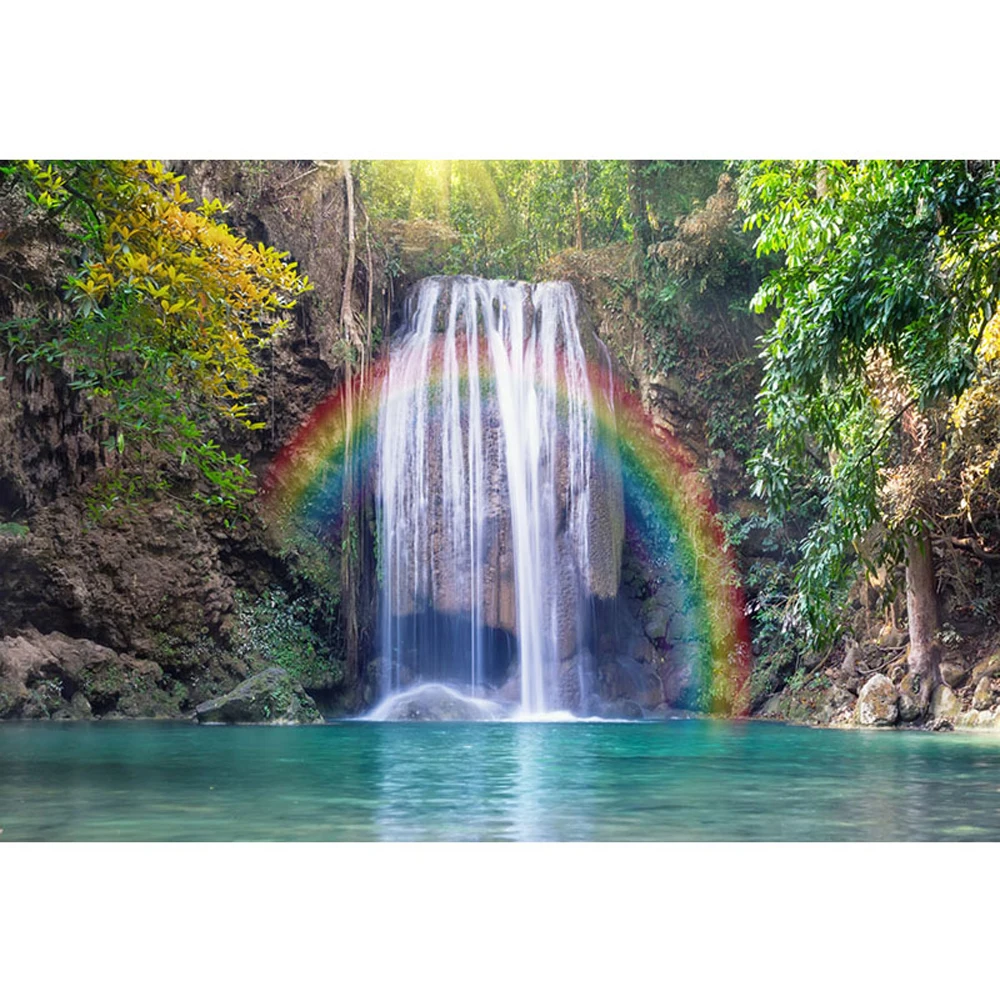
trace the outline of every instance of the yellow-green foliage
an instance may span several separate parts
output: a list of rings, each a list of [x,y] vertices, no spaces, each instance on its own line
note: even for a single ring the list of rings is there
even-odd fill
[[[43,165],[29,160],[23,166],[34,185],[37,204],[57,213],[76,200],[80,217],[88,232],[88,253],[79,272],[69,280],[71,296],[83,318],[106,307],[119,295],[128,299],[130,325],[173,360],[166,371],[170,379],[194,386],[236,418],[247,412],[242,397],[256,368],[251,350],[278,332],[288,322],[281,317],[295,304],[295,297],[312,286],[284,253],[233,233],[218,217],[225,210],[220,200],[204,201],[195,211],[187,207],[193,200],[181,187],[184,178],[167,171],[161,162],[146,160]]]
[[[106,428],[108,461],[92,499],[99,510],[123,505],[123,498],[160,490],[174,472],[196,473],[190,494],[195,499],[232,508],[253,491],[249,469],[241,455],[228,453],[211,435],[226,433],[236,422],[252,430],[264,427],[252,414],[251,382],[258,373],[258,349],[281,331],[297,296],[313,287],[282,251],[246,240],[221,221],[225,208],[219,200],[205,201],[196,209],[178,177],[156,161],[28,161],[0,165],[0,185],[26,195],[41,223],[60,229],[69,252],[70,275],[62,289],[68,306],[53,318],[37,315],[0,324],[9,353],[31,379],[45,366],[62,367],[72,388],[98,403],[89,414]]]

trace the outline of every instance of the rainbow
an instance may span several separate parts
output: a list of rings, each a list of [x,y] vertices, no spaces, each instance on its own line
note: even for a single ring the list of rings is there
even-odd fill
[[[608,374],[592,364],[588,373],[594,393],[596,461],[620,462],[624,490],[627,543],[652,565],[669,565],[682,581],[684,601],[694,621],[697,646],[694,706],[717,715],[747,715],[750,645],[740,578],[708,487],[678,440],[651,422],[637,397],[616,385],[613,398],[599,388],[608,384]],[[264,517],[279,528],[302,524],[335,540],[342,524],[344,476],[349,463],[363,481],[375,467],[379,410],[388,374],[388,358],[341,387],[319,404],[274,461],[263,484]],[[481,382],[485,391],[493,379],[486,350],[479,350]],[[432,387],[440,383],[443,359],[435,356],[428,371]]]

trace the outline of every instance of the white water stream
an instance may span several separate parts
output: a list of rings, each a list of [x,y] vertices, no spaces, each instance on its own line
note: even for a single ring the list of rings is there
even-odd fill
[[[536,715],[559,707],[560,629],[577,628],[573,649],[582,649],[586,610],[594,422],[594,403],[572,287],[560,281],[535,285],[464,277],[424,279],[414,291],[403,326],[392,346],[380,404],[378,434],[380,628],[384,696],[425,675],[442,658],[468,663],[467,684],[473,696],[487,691],[497,635],[516,634],[521,713]]]

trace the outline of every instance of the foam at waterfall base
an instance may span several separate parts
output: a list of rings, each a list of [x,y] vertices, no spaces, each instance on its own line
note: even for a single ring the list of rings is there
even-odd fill
[[[368,721],[385,722],[505,722],[528,723],[635,723],[643,720],[594,716],[578,716],[567,710],[532,713],[521,711],[518,706],[470,696],[451,686],[435,682],[418,684],[388,696],[363,718]]]
[[[424,683],[403,690],[387,697],[372,710],[366,718],[372,721],[497,721],[506,717],[506,709],[498,703],[485,699],[468,696],[450,686],[439,683]]]

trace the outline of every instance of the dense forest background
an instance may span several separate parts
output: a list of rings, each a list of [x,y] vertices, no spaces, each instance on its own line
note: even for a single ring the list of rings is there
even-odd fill
[[[711,485],[743,575],[755,657],[747,700],[757,713],[820,721],[973,723],[998,700],[1000,612],[993,575],[1000,558],[997,479],[1000,327],[994,313],[1000,269],[998,167],[995,161],[399,161],[273,162],[17,161],[0,165],[0,335],[4,356],[0,437],[11,453],[0,470],[0,539],[8,554],[0,575],[9,595],[0,625],[13,639],[58,635],[99,644],[125,675],[152,677],[143,697],[128,702],[130,680],[102,693],[82,666],[58,693],[21,680],[0,692],[0,714],[72,712],[72,694],[113,711],[176,712],[270,662],[289,667],[312,695],[345,706],[363,696],[372,593],[363,581],[366,512],[360,500],[345,504],[341,549],[332,565],[309,532],[277,536],[261,521],[258,495],[267,463],[316,400],[360,374],[383,349],[406,288],[426,273],[473,273],[489,277],[573,280],[627,382],[656,422],[680,441]],[[92,540],[113,531],[124,540],[163,520],[190,540],[213,585],[181,584],[180,612],[165,607],[179,580],[167,570],[161,595],[126,590],[130,622],[65,569],[66,560],[97,560]]]

